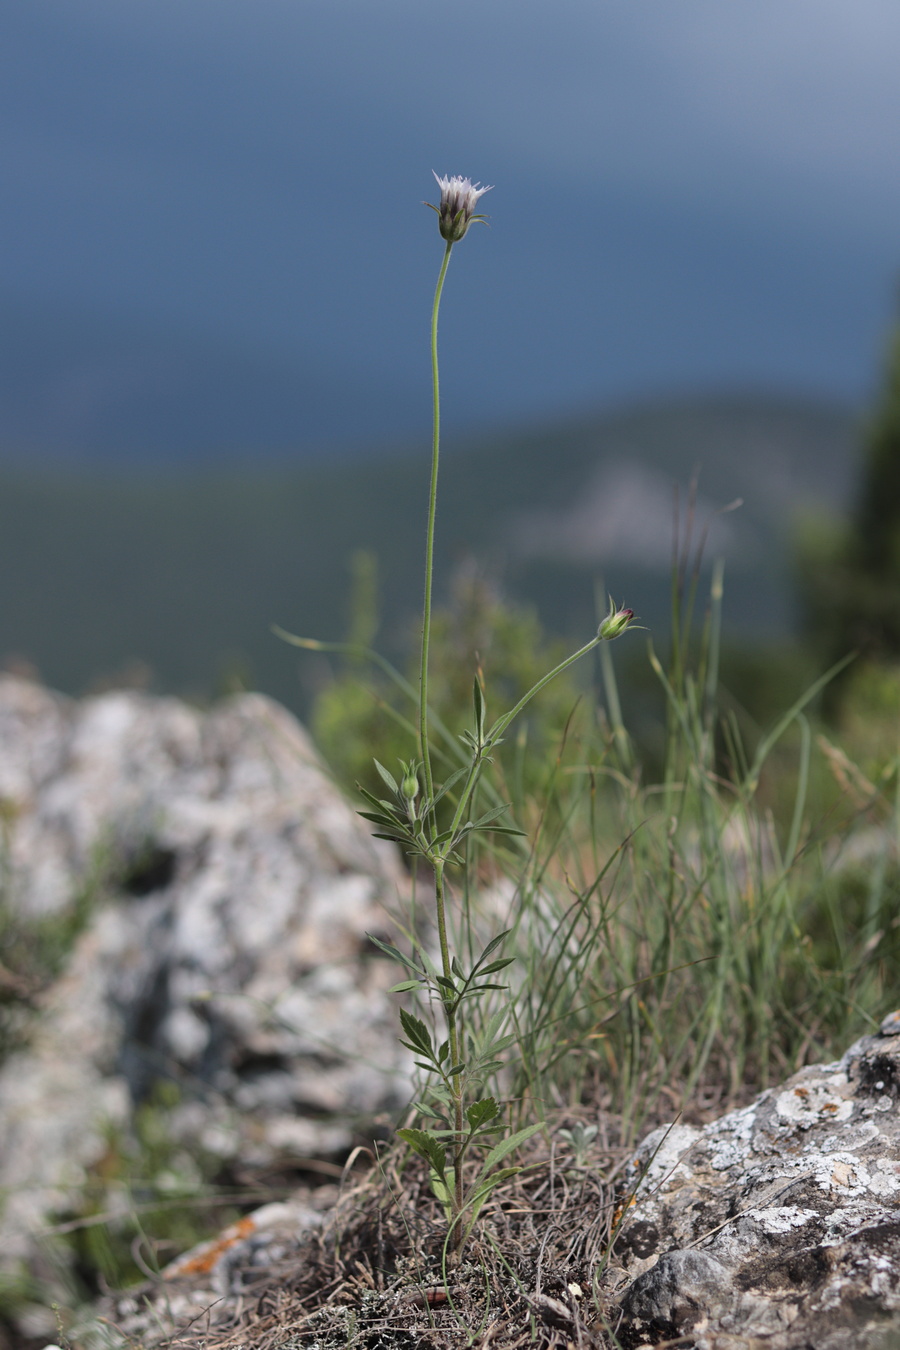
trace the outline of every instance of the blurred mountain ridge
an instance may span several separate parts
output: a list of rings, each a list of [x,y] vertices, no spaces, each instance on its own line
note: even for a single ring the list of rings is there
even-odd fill
[[[306,462],[225,462],[192,467],[0,466],[0,659],[19,668],[30,662],[50,685],[78,693],[99,679],[116,681],[128,661],[145,663],[157,688],[203,698],[236,679],[272,694],[303,713],[322,662],[286,647],[271,636],[271,622],[307,636],[336,641],[345,636],[350,610],[350,559],[361,548],[378,558],[380,602],[379,648],[399,660],[415,634],[419,609],[429,457],[425,436],[419,451]],[[436,548],[438,598],[446,596],[458,569],[475,567],[513,598],[536,606],[547,628],[580,643],[594,627],[598,592],[611,591],[659,635],[665,632],[674,521],[684,542],[692,476],[699,482],[693,522],[694,547],[709,527],[705,556],[723,555],[726,565],[725,630],[740,641],[781,641],[797,628],[792,556],[799,514],[847,510],[854,492],[860,454],[858,420],[852,409],[801,398],[744,394],[674,399],[448,444],[441,469]],[[740,497],[741,508],[717,515]]]

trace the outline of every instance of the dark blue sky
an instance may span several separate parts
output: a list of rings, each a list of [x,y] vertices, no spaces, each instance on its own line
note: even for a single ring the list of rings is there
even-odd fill
[[[325,447],[428,436],[428,307],[442,249],[434,217],[420,203],[436,196],[431,168],[497,185],[484,202],[492,227],[472,232],[454,254],[441,323],[446,416],[456,430],[515,424],[677,390],[790,389],[858,402],[872,390],[900,265],[900,5],[884,0],[456,0],[452,6],[427,0],[14,0],[5,8],[0,70],[0,452],[180,456]]]

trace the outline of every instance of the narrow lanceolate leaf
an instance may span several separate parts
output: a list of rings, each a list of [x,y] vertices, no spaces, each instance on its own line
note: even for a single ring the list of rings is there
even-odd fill
[[[520,1168],[512,1167],[498,1172],[474,1191],[469,1198],[467,1206],[468,1215],[465,1224],[465,1236],[468,1237],[474,1227],[480,1212],[491,1191],[503,1181],[520,1172]]]
[[[423,981],[416,979],[401,982],[391,987],[387,992],[391,994],[407,992],[421,987]]]
[[[464,766],[453,773],[441,786],[435,795],[431,806],[436,805],[455,785],[459,780],[467,774],[468,768]]]
[[[482,1164],[482,1174],[490,1172],[502,1159],[512,1152],[541,1129],[541,1125],[532,1125],[516,1132],[494,1146],[485,1157]]]
[[[447,1180],[439,1175],[435,1170],[431,1168],[430,1175],[430,1181],[433,1194],[444,1210],[448,1222],[452,1214],[452,1189]]]
[[[381,826],[395,828],[406,828],[396,815],[391,815],[381,812],[358,810],[357,814],[364,819]]]
[[[486,945],[479,958],[476,969],[480,967],[481,963],[499,947],[512,930],[508,929],[502,932],[495,937]]]
[[[513,836],[525,836],[525,831],[517,827],[493,823],[486,825],[470,825],[469,829],[475,832],[487,832],[498,833]]]
[[[523,1170],[518,1167],[508,1167],[494,1173],[483,1182],[479,1183],[475,1189],[472,1196],[473,1202],[486,1197],[488,1193],[510,1177],[518,1174]]]
[[[504,1050],[510,1046],[518,1038],[513,1034],[509,1034],[496,1040],[485,1046],[484,1053],[494,1055],[500,1054]]]
[[[426,1053],[421,1047],[416,1045],[415,1043],[401,1037],[399,1037],[398,1040],[400,1044],[409,1049],[415,1054],[420,1055]],[[417,1059],[416,1064],[421,1066],[419,1061]],[[424,1067],[431,1067],[430,1063]]]
[[[388,956],[395,960],[420,976],[424,976],[424,971],[418,966],[412,958],[406,956],[394,945],[383,941],[372,934],[367,932],[367,939],[378,949]]]
[[[510,809],[510,804],[507,804],[494,808],[470,823],[472,828],[482,828],[496,820]]]
[[[449,1119],[437,1111],[433,1102],[416,1101],[411,1103],[411,1108],[419,1116],[423,1118],[432,1118],[438,1121],[443,1128],[435,1132],[450,1138],[455,1138],[455,1131],[451,1129]],[[437,1096],[437,1087],[429,1087],[433,1096]],[[447,1095],[447,1105],[450,1105],[449,1095]]]
[[[514,963],[515,959],[514,957],[500,959],[481,969],[479,973],[482,975],[488,975],[499,971]]]
[[[383,799],[379,799],[362,785],[356,784],[360,793],[372,806],[391,814],[396,814],[395,804]]]
[[[392,792],[399,795],[399,790],[398,785],[392,774],[375,758],[374,762],[376,769],[384,782]]]
[[[449,828],[435,835],[432,841],[434,845],[438,845],[452,838],[455,832]]]
[[[492,1074],[500,1071],[504,1066],[502,1061],[495,1060],[477,1064],[477,1072],[480,1078],[487,1078]]]
[[[499,1039],[504,1026],[508,1019],[509,1014],[508,1010],[501,1010],[492,1014],[487,1021],[482,1032],[481,1042],[485,1049],[493,1053],[499,1050],[501,1043]],[[510,1044],[515,1036],[509,1035],[502,1044]]]

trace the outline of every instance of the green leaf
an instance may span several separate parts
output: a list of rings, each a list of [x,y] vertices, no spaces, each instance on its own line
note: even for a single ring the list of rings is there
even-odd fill
[[[452,1189],[445,1178],[441,1176],[432,1169],[430,1173],[430,1182],[433,1194],[443,1208],[448,1222],[451,1217],[453,1204]]]
[[[448,828],[434,836],[432,843],[437,845],[447,841],[453,836],[454,832],[452,829]]]
[[[468,771],[467,767],[464,766],[453,773],[442,785],[436,793],[430,806],[432,807],[437,804]]]
[[[470,825],[468,828],[474,832],[488,832],[521,837],[525,835],[525,831],[517,827],[506,825],[494,824],[484,825]]]
[[[482,1162],[481,1173],[485,1174],[491,1171],[501,1160],[540,1130],[541,1126],[536,1124],[518,1131],[501,1141],[491,1149]]]
[[[476,1188],[469,1198],[467,1203],[468,1217],[465,1223],[464,1238],[468,1237],[474,1227],[481,1209],[493,1189],[511,1176],[519,1173],[522,1169],[513,1167],[503,1170],[497,1173],[486,1182]]]
[[[425,1023],[418,1021],[418,1018],[411,1018],[405,1007],[401,1009],[401,1021],[406,1032],[406,1039],[401,1038],[401,1045],[405,1045],[416,1054],[423,1054],[433,1065],[434,1059],[434,1053],[428,1032],[425,1028]],[[417,1024],[412,1031],[406,1026],[407,1019]],[[402,1016],[406,1011],[406,1017]]]
[[[482,1053],[491,1055],[495,1055],[499,1054],[515,1042],[517,1038],[514,1034],[508,1034],[484,1046]]]
[[[391,987],[387,992],[392,994],[408,992],[414,989],[420,988],[423,983],[419,980],[408,980],[397,984]]]
[[[356,784],[360,793],[372,806],[389,814],[396,816],[396,809],[395,804],[376,797],[362,785]]]
[[[492,963],[480,970],[479,974],[486,975],[495,973],[507,967],[515,962],[515,957],[503,958]]]
[[[442,1179],[445,1175],[446,1159],[446,1149],[431,1132],[415,1128],[399,1128],[397,1133],[417,1154],[429,1162],[434,1170]]]
[[[377,771],[384,782],[390,790],[399,796],[399,790],[398,785],[392,774],[376,759],[373,760]]]
[[[501,1112],[494,1097],[489,1097],[472,1103],[466,1110],[466,1116],[473,1132],[492,1120],[496,1119]]]
[[[403,1029],[408,1037],[430,1052],[432,1048],[432,1042],[430,1033],[425,1023],[406,1009],[400,1009],[400,1018]]]
[[[420,978],[424,979],[424,972],[421,967],[417,966],[413,959],[404,955],[397,947],[390,943],[386,943],[371,933],[366,933],[367,938],[374,946],[385,954],[414,972]]]
[[[451,968],[455,976],[464,981],[466,977],[465,977],[463,969],[457,957],[454,955],[451,959]]]
[[[449,1120],[437,1110],[433,1104],[424,1101],[412,1102],[410,1107],[420,1116],[424,1118],[434,1118],[445,1128],[433,1133],[444,1134],[448,1137],[455,1137],[455,1132],[450,1127]],[[436,1084],[427,1088],[433,1098],[439,1098],[439,1089]],[[444,1104],[449,1108],[451,1104],[449,1095],[445,1094]]]
[[[471,828],[483,828],[490,823],[494,821],[511,809],[509,804],[505,804],[494,808],[472,822],[471,823]]]
[[[389,816],[381,812],[358,810],[357,814],[364,819],[376,824],[388,827],[396,828],[400,828],[401,823],[397,816]]]
[[[482,1053],[493,1053],[495,1049],[499,1049],[501,1034],[509,1016],[509,1009],[502,1009],[493,1013],[488,1019],[484,1026],[480,1040],[480,1044],[482,1048]],[[504,1038],[503,1045],[510,1044],[515,1038],[512,1034]]]
[[[492,939],[483,950],[476,964],[476,970],[480,967],[483,962],[501,945],[506,938],[511,933],[512,929],[503,930],[503,931]]]
[[[479,1183],[474,1190],[472,1197],[473,1201],[484,1198],[497,1186],[512,1176],[520,1174],[522,1170],[520,1167],[508,1167],[495,1172],[483,1182]]]

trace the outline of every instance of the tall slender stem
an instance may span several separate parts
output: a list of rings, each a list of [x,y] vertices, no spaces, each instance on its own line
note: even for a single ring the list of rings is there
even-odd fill
[[[432,801],[434,790],[428,735],[428,665],[432,603],[433,559],[440,434],[440,409],[437,335],[440,300],[453,243],[448,240],[435,291],[431,324],[431,349],[433,392],[433,427],[432,460],[426,549],[419,710],[419,740],[425,778],[426,800]]]
[[[462,1172],[462,1158],[465,1138],[464,1127],[464,1096],[460,1073],[453,1074],[454,1136],[452,1149],[455,1181],[455,1206],[457,1214],[461,1213],[464,1201],[464,1188]],[[446,979],[453,977],[446,926],[444,884],[444,861],[436,861],[434,867],[436,908],[443,974]],[[458,1011],[445,1001],[444,1008],[447,1024],[451,1069],[458,1069],[461,1063]],[[462,1225],[458,1225],[454,1230],[454,1246],[458,1247],[462,1242],[464,1230]]]

